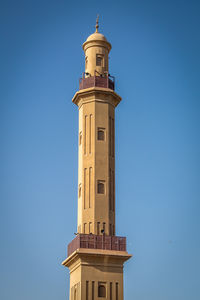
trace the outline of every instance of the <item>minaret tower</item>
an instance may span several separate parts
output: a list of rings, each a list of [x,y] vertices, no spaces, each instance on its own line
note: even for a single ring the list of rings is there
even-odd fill
[[[62,263],[70,269],[70,300],[97,300],[101,298],[108,300],[123,300],[123,263],[131,257],[126,251],[126,237],[115,237],[115,108],[121,100],[120,96],[114,92],[115,84],[114,79],[109,73],[108,55],[111,49],[111,45],[107,40],[104,35],[98,32],[98,19],[97,17],[96,28],[96,32],[90,35],[83,45],[83,49],[85,54],[85,71],[79,83],[79,90],[75,95],[72,100],[79,108],[79,158],[78,181],[78,215],[77,236],[68,246],[68,258]]]

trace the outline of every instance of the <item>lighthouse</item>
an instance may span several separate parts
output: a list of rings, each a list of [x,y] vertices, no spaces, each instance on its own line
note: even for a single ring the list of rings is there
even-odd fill
[[[78,164],[78,208],[77,235],[68,245],[67,257],[62,264],[70,269],[70,300],[123,300],[123,264],[132,256],[127,252],[126,245],[126,237],[120,237],[116,235],[115,219],[115,109],[122,99],[115,91],[115,80],[109,73],[109,63],[108,56],[111,49],[111,45],[107,40],[103,34],[99,33],[99,24],[97,19],[95,32],[89,36],[83,45],[83,49],[85,56],[85,71],[79,81],[79,89],[73,97],[72,102],[78,106],[79,113]]]

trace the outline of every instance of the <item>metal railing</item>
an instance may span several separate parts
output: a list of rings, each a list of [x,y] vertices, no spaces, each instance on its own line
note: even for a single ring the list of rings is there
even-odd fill
[[[89,249],[100,249],[109,250],[122,251],[126,251],[126,237],[110,236],[103,235],[85,234],[79,234],[69,243],[68,248],[68,256],[70,255],[76,250],[80,248]]]
[[[108,88],[114,90],[115,88],[115,82],[114,77],[110,76],[95,76],[97,75],[93,76],[85,77],[85,73],[83,73],[83,77],[79,79],[79,90],[80,90],[92,87],[97,87]]]

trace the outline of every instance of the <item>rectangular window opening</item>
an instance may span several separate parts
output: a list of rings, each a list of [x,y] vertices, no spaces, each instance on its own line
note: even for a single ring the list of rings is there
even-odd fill
[[[100,194],[105,194],[105,181],[99,180],[97,182],[97,193]]]
[[[100,141],[105,141],[105,128],[98,128],[97,131],[97,139]]]
[[[98,297],[105,298],[106,296],[106,283],[104,282],[99,282],[98,285]]]
[[[103,58],[104,56],[100,54],[97,54],[96,57],[96,66],[100,66],[103,67]]]

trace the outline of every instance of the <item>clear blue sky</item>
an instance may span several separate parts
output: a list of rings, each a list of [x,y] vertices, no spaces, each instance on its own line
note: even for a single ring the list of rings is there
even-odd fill
[[[94,30],[96,15],[100,13],[100,32],[104,33],[113,46],[110,55],[110,73],[116,77],[116,91],[124,98],[116,111],[116,227],[118,235],[127,236],[128,249],[134,256],[125,266],[125,300],[135,299],[140,300],[200,300],[200,217],[200,141],[199,137],[200,123],[200,55],[200,1],[159,0],[117,1],[17,0],[2,0],[0,4],[0,32],[1,37],[0,54],[0,121],[1,141],[0,220],[1,240],[0,255],[1,261],[0,300],[61,300],[68,299],[69,287],[69,273],[61,264],[66,255],[66,248],[76,230],[77,206],[78,110],[71,100],[78,87],[78,80],[84,68],[84,57],[81,45]]]

